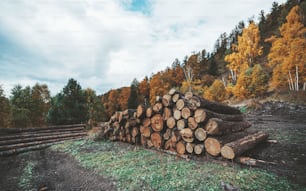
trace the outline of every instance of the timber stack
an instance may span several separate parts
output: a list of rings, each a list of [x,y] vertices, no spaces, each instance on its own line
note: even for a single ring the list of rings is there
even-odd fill
[[[117,111],[110,119],[108,128],[105,129],[104,136],[113,141],[119,141],[142,145],[146,147],[166,150],[182,155],[188,154],[201,155],[208,154],[215,157],[221,156],[227,159],[232,159],[251,149],[267,139],[268,135],[261,131],[250,131],[246,130],[251,126],[239,109],[225,105],[220,103],[212,102],[195,95],[191,91],[183,94],[172,88],[167,95],[156,97],[156,103],[150,106],[139,105],[136,110]]]
[[[54,144],[60,142],[67,140],[77,139],[81,139],[87,136],[87,132],[84,124],[77,124],[73,125],[66,125],[52,126],[41,128],[6,128],[0,129],[0,156],[4,156],[16,154],[29,151],[34,150],[45,148]]]

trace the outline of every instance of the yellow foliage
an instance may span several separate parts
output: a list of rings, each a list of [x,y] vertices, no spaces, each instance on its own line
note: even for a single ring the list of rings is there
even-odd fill
[[[296,67],[298,70],[298,74],[299,78],[300,86],[306,82],[306,37],[305,39],[306,28],[302,22],[302,14],[299,6],[294,6],[286,17],[287,22],[283,24],[280,28],[280,37],[273,36],[266,40],[267,42],[271,42],[272,44],[268,58],[269,61],[268,65],[273,68],[272,87],[277,88],[284,87],[284,83],[286,85],[289,77],[289,71],[292,75],[296,73]]]
[[[203,97],[210,100],[220,102],[226,99],[227,95],[227,92],[223,83],[221,80],[216,79],[213,83],[209,88],[205,90]]]

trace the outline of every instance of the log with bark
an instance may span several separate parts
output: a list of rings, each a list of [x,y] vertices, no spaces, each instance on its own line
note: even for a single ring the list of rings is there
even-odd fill
[[[235,132],[237,132],[245,130],[245,129],[250,127],[251,125],[249,122],[245,121],[225,121],[221,119],[217,118],[210,118],[205,127],[205,129],[209,135],[223,135]]]
[[[254,147],[259,143],[263,142],[263,141],[267,140],[268,136],[269,135],[261,131],[256,133],[255,133],[242,138],[226,144],[221,148],[221,154],[224,158],[229,159],[233,159],[237,156],[248,150],[252,149]]]

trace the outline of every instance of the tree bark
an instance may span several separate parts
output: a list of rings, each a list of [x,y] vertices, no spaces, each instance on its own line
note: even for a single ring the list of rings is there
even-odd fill
[[[216,118],[210,118],[208,122],[205,127],[205,129],[209,135],[223,135],[235,132],[243,131],[245,129],[250,127],[251,125],[249,122],[245,121],[240,121],[236,122],[232,121],[224,121],[220,119]]]
[[[241,154],[246,151],[253,148],[254,147],[259,143],[263,142],[264,141],[268,138],[268,134],[266,134],[261,131],[256,133],[255,133],[242,138],[232,142],[225,144],[221,149],[221,154],[224,158],[229,159],[233,159]]]

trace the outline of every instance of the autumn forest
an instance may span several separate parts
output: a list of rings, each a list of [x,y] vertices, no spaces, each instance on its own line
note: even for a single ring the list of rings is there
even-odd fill
[[[132,80],[130,87],[124,87],[117,89],[113,89],[102,95],[97,95],[93,89],[83,89],[76,80],[70,79],[62,91],[53,97],[51,96],[47,85],[37,84],[32,87],[22,87],[18,85],[12,89],[10,98],[5,97],[3,90],[0,85],[0,127],[18,127],[45,126],[49,124],[66,124],[105,121],[116,111],[131,108],[136,108],[140,102],[149,105],[154,103],[156,96],[166,94],[172,87],[182,92],[192,91],[197,95],[209,100],[220,102],[231,99],[240,100],[255,98],[263,98],[274,95],[288,95],[299,98],[305,101],[306,87],[306,16],[306,1],[289,0],[284,4],[280,5],[276,3],[272,4],[271,12],[267,14],[262,11],[259,14],[258,24],[252,16],[247,22],[240,21],[229,34],[224,33],[216,40],[213,51],[209,52],[204,49],[189,56],[185,56],[183,60],[176,59],[165,70],[152,74],[139,81],[136,79]]]

